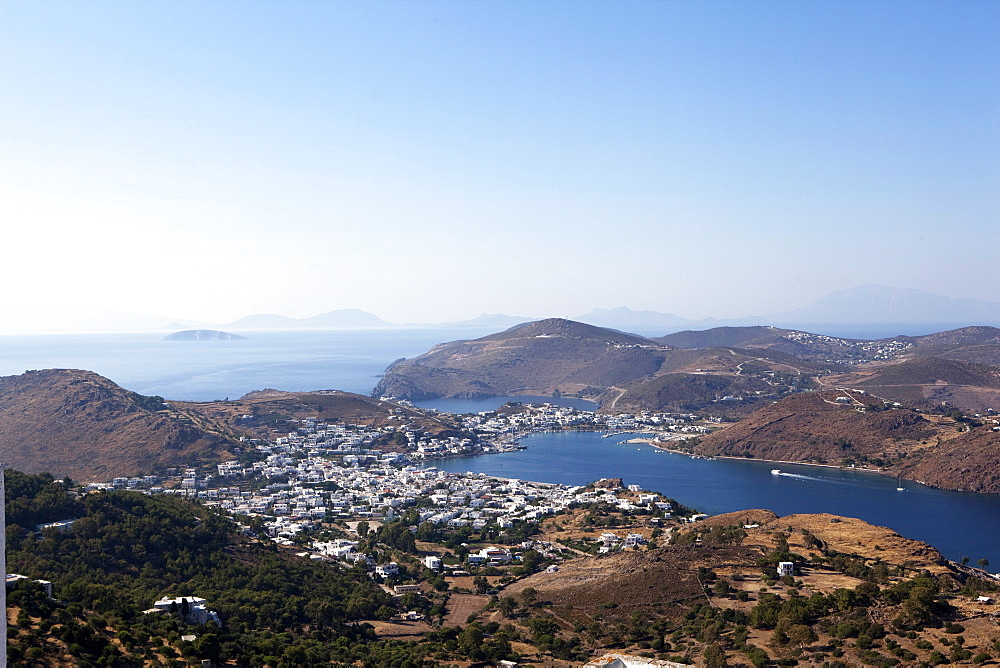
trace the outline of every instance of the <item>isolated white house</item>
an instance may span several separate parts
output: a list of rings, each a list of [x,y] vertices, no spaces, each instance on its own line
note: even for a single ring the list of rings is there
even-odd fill
[[[209,611],[206,606],[206,599],[198,597],[180,597],[176,598],[163,598],[155,602],[152,609],[144,611],[145,614],[176,612],[185,623],[205,625],[208,621],[213,621],[221,627],[221,622],[216,611]]]

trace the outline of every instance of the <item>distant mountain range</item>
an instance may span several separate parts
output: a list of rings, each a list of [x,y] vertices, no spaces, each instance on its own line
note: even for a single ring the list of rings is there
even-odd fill
[[[772,324],[852,323],[925,323],[993,325],[1000,324],[1000,302],[952,298],[914,289],[896,288],[882,285],[868,284],[829,294],[809,306],[773,315],[768,318]]]
[[[258,314],[245,317],[226,325],[226,329],[243,330],[259,330],[264,331],[294,329],[377,329],[396,326],[385,321],[370,313],[357,309],[340,309],[324,313],[308,318],[294,318],[273,314]]]
[[[734,319],[724,319],[708,318],[697,320],[685,318],[671,313],[663,313],[645,310],[635,311],[625,307],[609,309],[600,308],[572,318],[577,321],[601,327],[616,329],[644,334],[661,334],[668,330],[675,330],[681,328],[695,328],[702,329],[725,326],[747,326],[768,324],[768,319],[757,317],[750,317]]]
[[[936,325],[953,328],[965,325],[1000,325],[1000,302],[947,297],[919,290],[868,284],[832,293],[807,306],[766,316],[690,319],[672,313],[624,308],[599,308],[574,317],[575,321],[606,328],[652,336],[662,335],[684,329],[701,330],[719,327],[738,327],[772,325],[793,328],[809,326],[815,332],[823,326],[880,325],[885,327],[900,326],[900,333],[923,326],[925,332]],[[238,331],[311,330],[414,328],[437,328],[497,330],[532,321],[538,318],[484,313],[472,319],[440,323],[391,323],[361,309],[338,309],[307,318],[297,318],[276,314],[253,314],[226,324],[216,324],[162,317],[112,312],[28,311],[0,313],[0,333],[112,331],[164,331],[221,328]]]

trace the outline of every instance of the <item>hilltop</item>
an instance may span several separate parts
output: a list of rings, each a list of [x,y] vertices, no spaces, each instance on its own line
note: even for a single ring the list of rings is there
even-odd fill
[[[201,461],[216,461],[226,457],[235,440],[214,425],[198,425],[171,411],[160,397],[146,397],[124,389],[106,378],[88,371],[53,369],[0,378],[0,454],[6,466],[29,472],[49,472],[82,480],[107,480],[115,476],[132,475],[171,466],[189,465]]]
[[[663,347],[645,338],[562,319],[549,319],[516,326],[501,332],[472,340],[439,344],[423,355],[393,364],[373,391],[373,396],[392,396],[411,399],[516,395],[521,394],[550,394],[557,389],[564,393],[597,394],[604,388],[653,374],[663,362]]]
[[[885,398],[929,409],[946,405],[977,412],[984,412],[1000,408],[1000,367],[957,360],[933,357],[912,357],[897,362],[882,364],[867,365],[847,373],[835,374],[824,379],[825,384],[861,388]]]

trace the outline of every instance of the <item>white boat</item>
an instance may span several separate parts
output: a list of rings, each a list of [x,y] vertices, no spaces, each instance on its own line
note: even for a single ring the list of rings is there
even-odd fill
[[[778,475],[781,473],[780,469],[772,469],[771,472],[772,475]]]

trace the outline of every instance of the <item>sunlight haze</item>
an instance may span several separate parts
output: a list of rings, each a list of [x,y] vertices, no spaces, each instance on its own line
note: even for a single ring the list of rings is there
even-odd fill
[[[979,300],[996,300],[1000,159],[1000,5],[988,2],[505,2],[12,2],[0,6],[0,124],[0,180],[5,242],[0,310],[118,311],[221,323],[259,312],[304,317],[335,309],[360,308],[397,323],[471,319],[482,312],[565,317],[600,307],[628,306],[697,318],[759,315],[797,308],[833,291],[872,282]]]

